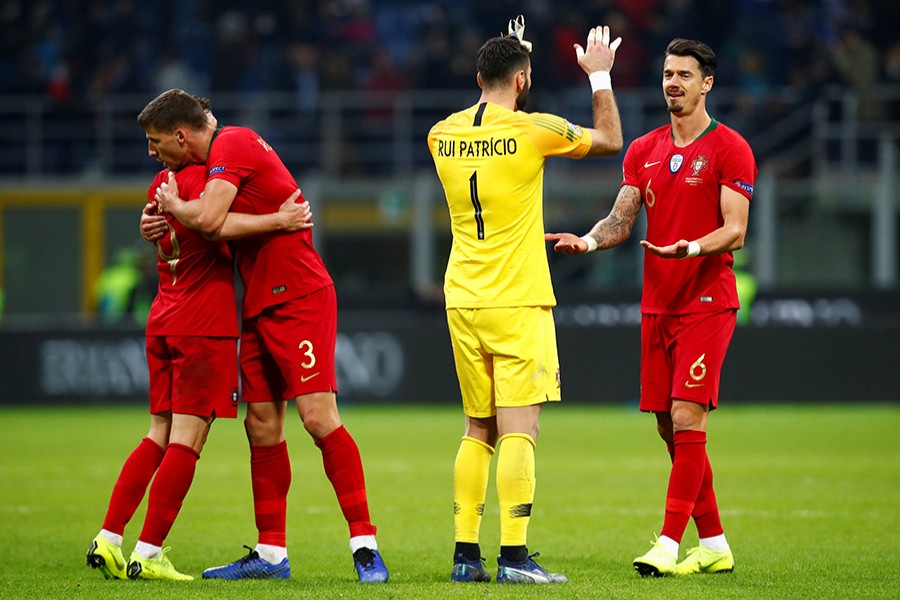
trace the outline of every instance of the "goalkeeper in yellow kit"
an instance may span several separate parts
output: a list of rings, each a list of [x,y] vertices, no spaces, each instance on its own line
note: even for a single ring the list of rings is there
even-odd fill
[[[477,53],[478,82],[483,92],[477,104],[439,122],[429,132],[428,145],[444,189],[450,213],[453,242],[444,284],[448,324],[467,423],[454,466],[455,551],[451,580],[460,582],[491,581],[482,561],[478,538],[492,455],[497,451],[497,488],[500,510],[501,545],[496,581],[512,583],[565,583],[566,576],[545,571],[528,553],[526,538],[535,490],[535,442],[539,429],[539,415],[543,402],[560,400],[559,364],[551,309],[555,304],[545,246],[542,203],[544,162],[547,157],[613,156],[623,145],[620,118],[609,80],[619,39],[610,43],[608,26],[591,29],[585,48],[575,45],[577,61],[589,76],[593,93],[594,128],[582,128],[554,115],[524,112],[531,83],[530,43],[523,39],[524,19],[510,21],[510,35],[489,39]]]

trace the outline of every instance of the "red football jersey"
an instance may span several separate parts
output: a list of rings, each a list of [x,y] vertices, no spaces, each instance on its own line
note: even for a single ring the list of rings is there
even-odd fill
[[[273,232],[236,240],[233,244],[238,269],[245,288],[242,312],[244,318],[253,317],[268,307],[309,294],[332,284],[332,280],[313,245],[311,229],[291,233]],[[254,131],[241,127],[226,127],[218,131],[212,142],[207,160],[208,178],[227,180],[239,188],[230,210],[234,212],[254,214],[266,214],[278,211],[279,207],[298,187],[293,177],[274,150]]]
[[[235,299],[233,258],[226,243],[210,242],[199,233],[184,226],[171,216],[167,214],[168,233],[156,242],[159,279],[158,292],[151,306],[146,332],[147,336],[169,336],[238,337],[237,309]],[[187,166],[176,173],[179,193],[183,199],[199,198],[206,181],[206,169],[201,165]],[[148,200],[153,201],[156,188],[168,179],[169,170],[159,172],[148,190]]]
[[[722,226],[724,222],[720,207],[720,187],[726,186],[751,199],[757,170],[752,152],[747,142],[735,131],[714,120],[701,136],[686,147],[676,147],[670,125],[658,128],[635,140],[628,148],[623,163],[623,185],[633,186],[640,191],[648,222],[647,240],[658,246],[670,245],[681,239],[695,240]],[[642,312],[652,314],[682,314],[717,311],[739,307],[731,253],[684,259],[662,258],[645,251]]]

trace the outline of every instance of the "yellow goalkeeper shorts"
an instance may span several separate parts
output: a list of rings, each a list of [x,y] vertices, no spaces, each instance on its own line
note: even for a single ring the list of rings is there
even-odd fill
[[[553,315],[550,307],[511,307],[507,308],[452,308],[447,310],[448,323],[465,414],[472,417],[489,417],[495,415],[497,407],[527,406],[549,401],[560,401],[559,363]]]

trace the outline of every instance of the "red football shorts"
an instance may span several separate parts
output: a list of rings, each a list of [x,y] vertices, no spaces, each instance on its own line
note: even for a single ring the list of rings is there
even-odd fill
[[[643,314],[641,329],[641,387],[640,410],[648,412],[670,412],[673,398],[707,405],[712,409],[717,408],[721,368],[736,325],[736,310],[728,310],[714,313],[697,313],[678,316]]]
[[[202,417],[233,418],[237,417],[238,395],[237,339],[187,336],[148,336],[145,341],[149,372],[149,388],[150,414],[157,414],[168,411],[180,414],[188,414]]]
[[[255,317],[243,321],[241,334],[240,357],[242,397],[245,402],[256,402],[291,399],[311,393],[337,391],[334,358],[337,324],[337,304],[333,285],[304,296],[270,307]]]

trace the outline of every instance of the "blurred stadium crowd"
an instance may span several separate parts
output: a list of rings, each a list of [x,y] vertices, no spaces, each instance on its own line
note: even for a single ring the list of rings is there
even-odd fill
[[[289,167],[302,175],[324,173],[329,180],[407,175],[419,166],[433,167],[423,140],[430,125],[464,103],[455,89],[476,97],[474,55],[486,38],[506,32],[508,19],[524,13],[527,38],[535,43],[532,111],[573,107],[558,98],[577,97],[582,115],[557,112],[586,123],[591,109],[582,99],[588,83],[574,59],[572,44],[583,43],[590,27],[604,23],[625,40],[617,53],[613,76],[627,141],[665,119],[659,95],[663,51],[673,36],[705,40],[719,56],[715,116],[745,134],[760,162],[794,183],[779,190],[780,236],[768,255],[778,258],[778,281],[857,285],[868,281],[870,224],[878,222],[870,208],[881,180],[874,177],[884,134],[895,144],[900,131],[900,0],[0,0],[0,178],[44,183],[55,177],[81,176],[91,184],[100,177],[142,174],[153,168],[133,117],[152,96],[175,87],[211,97],[221,122],[247,124],[265,132]],[[390,243],[377,236],[380,255],[395,258],[361,263],[373,239],[348,228],[328,259],[346,289],[361,289],[369,302],[376,282],[407,283],[408,241],[398,227]],[[633,280],[634,262],[626,252],[598,273],[574,262],[554,276],[600,284]],[[594,215],[582,192],[570,192],[548,218],[580,227]],[[428,102],[410,103],[410,121],[399,135],[388,103],[372,107],[372,97],[403,98],[401,92],[433,91],[407,95]],[[368,192],[393,227],[410,200],[401,193]],[[817,260],[820,238],[840,241],[840,267]],[[256,118],[278,96],[266,129],[238,111]],[[8,296],[8,307],[32,307],[29,301]],[[338,115],[342,127],[335,136],[326,117]],[[542,104],[553,93],[559,103],[551,109]],[[60,211],[60,230],[69,230],[68,217]],[[609,172],[618,174],[619,158],[609,161]],[[586,164],[593,176],[600,159]],[[31,275],[21,260],[22,281]],[[60,276],[78,270],[69,265]]]
[[[464,89],[474,85],[473,55],[487,37],[505,32],[507,20],[520,12],[526,15],[528,38],[535,41],[535,84],[565,87],[584,83],[572,55],[572,43],[582,42],[590,25],[607,24],[626,41],[618,52],[613,82],[618,90],[658,85],[661,54],[667,42],[676,35],[707,41],[721,57],[717,84],[738,86],[756,95],[770,88],[789,85],[802,95],[814,95],[821,84],[837,82],[862,88],[880,82],[900,82],[900,41],[895,32],[900,19],[900,3],[889,0],[505,0],[304,0],[155,0],[0,0],[0,94],[41,94],[59,105],[89,106],[112,93],[141,93],[149,96],[176,86],[198,93],[272,91],[298,92],[298,110],[315,106],[319,92],[329,90]]]

